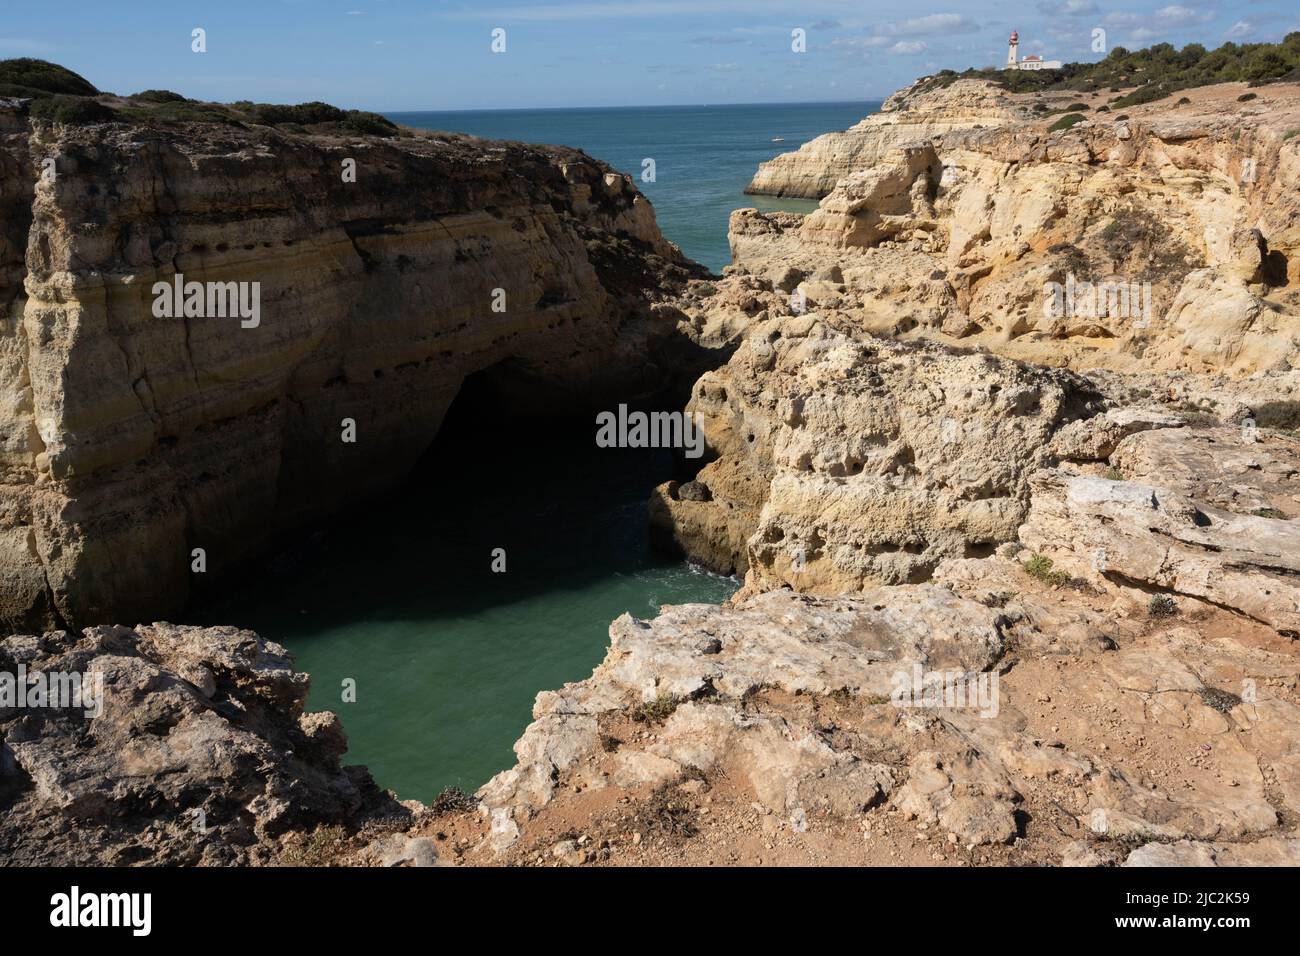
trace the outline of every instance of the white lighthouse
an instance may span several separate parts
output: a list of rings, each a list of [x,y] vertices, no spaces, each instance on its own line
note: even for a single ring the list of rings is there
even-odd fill
[[[1063,64],[1058,60],[1045,60],[1040,56],[1034,54],[1026,55],[1022,61],[1018,59],[1019,36],[1017,31],[1013,31],[1010,36],[1007,60],[1005,70],[1052,70],[1061,69]]]

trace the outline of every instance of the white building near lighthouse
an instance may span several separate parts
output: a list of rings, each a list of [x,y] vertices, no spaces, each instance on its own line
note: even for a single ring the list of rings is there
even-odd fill
[[[1018,59],[1019,36],[1017,31],[1013,31],[1010,36],[1007,60],[1005,70],[1054,70],[1062,68],[1063,64],[1058,60],[1045,60],[1040,56],[1033,54],[1026,55],[1023,59]]]

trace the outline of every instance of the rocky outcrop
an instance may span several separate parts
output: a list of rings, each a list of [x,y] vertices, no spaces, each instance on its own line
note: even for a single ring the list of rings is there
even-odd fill
[[[687,411],[701,416],[710,449],[718,456],[696,476],[708,495],[687,495],[671,482],[657,489],[650,515],[688,556],[721,572],[748,572],[749,587],[766,590],[787,584],[806,593],[833,594],[878,583],[895,584],[925,580],[942,559],[989,554],[1000,543],[1013,540],[1028,508],[1028,475],[1054,460],[1049,444],[1062,427],[1101,408],[1100,397],[1085,381],[1067,372],[1027,367],[987,355],[954,353],[943,348],[894,344],[862,333],[850,326],[804,318],[773,319],[755,326],[726,365],[700,378]]]
[[[611,628],[611,647],[606,659],[590,679],[538,697],[534,721],[517,744],[518,766],[495,777],[477,794],[497,833],[517,834],[519,825],[554,798],[558,778],[583,786],[667,784],[693,773],[723,773],[751,788],[765,807],[780,815],[826,809],[851,814],[882,802],[896,787],[890,766],[866,759],[864,750],[825,739],[810,726],[743,706],[752,695],[769,688],[789,694],[860,694],[888,697],[897,673],[910,674],[913,667],[979,673],[1000,659],[1003,642],[996,613],[936,586],[909,592],[880,592],[852,598],[818,600],[783,592],[764,595],[731,609],[699,605],[672,608],[649,623],[622,616]],[[651,747],[605,746],[615,724],[628,710],[671,710]]]
[[[762,164],[747,188],[746,193],[821,199],[833,190],[840,179],[854,172],[874,165],[896,146],[963,129],[1001,126],[1029,116],[1027,103],[983,80],[959,80],[949,86],[923,92],[923,80],[894,94],[883,103],[880,111],[845,131],[822,134],[797,149]]]
[[[1196,103],[1178,110],[1152,103],[1120,121],[1100,114],[1067,130],[1050,131],[1050,118],[939,133],[908,143],[895,143],[849,171],[836,170],[837,184],[808,215],[737,210],[731,218],[731,242],[736,272],[800,295],[809,310],[841,313],[863,328],[899,337],[923,337],[982,348],[1040,364],[1112,369],[1132,374],[1164,369],[1243,376],[1300,364],[1300,235],[1295,183],[1300,180],[1300,140],[1289,136],[1300,104],[1300,86],[1281,84],[1250,116],[1236,115],[1233,86],[1196,91]]]
[[[272,533],[392,480],[425,447],[464,378],[483,371],[506,396],[553,404],[611,387],[651,387],[678,342],[736,352],[697,382],[688,411],[701,417],[711,457],[694,478],[657,488],[650,509],[658,536],[718,570],[745,572],[745,588],[726,606],[686,605],[613,622],[607,656],[588,679],[539,694],[515,761],[470,799],[447,793],[429,808],[399,804],[339,762],[345,741],[333,716],[303,714],[306,683],[279,648],[245,632],[160,625],[13,636],[0,643],[0,668],[101,675],[103,711],[0,702],[0,847],[16,862],[340,862],[372,865],[666,863],[1268,865],[1300,862],[1300,685],[1297,681],[1300,380],[1293,373],[1295,284],[1294,149],[1272,126],[1214,117],[1085,125],[1060,134],[1031,121],[947,130],[849,173],[812,215],[737,213],[732,230],[739,265],[720,281],[691,281],[628,183],[576,153],[431,135],[387,144],[213,129],[188,139],[142,129],[32,127],[10,110],[0,159],[32,192],[0,184],[0,202],[32,216],[0,237],[2,291],[23,313],[9,335],[4,530],[10,616],[78,617],[143,584],[173,589],[195,546],[240,561]],[[145,288],[158,277],[258,277],[266,269],[262,322],[144,321]],[[1103,268],[1152,277],[1153,314],[1046,314],[1034,295]],[[344,149],[376,178],[366,198],[331,178]],[[473,304],[494,289],[527,289],[520,313]],[[355,419],[366,460],[333,439],[342,417]],[[37,159],[56,146],[59,176],[36,182]],[[248,175],[287,169],[300,177],[252,182]]]
[[[135,627],[93,627],[77,635],[64,632],[8,637],[0,643],[0,855],[9,865],[243,864],[272,862],[281,855],[286,837],[321,825],[388,817],[392,827],[409,825],[411,812],[377,789],[363,768],[340,768],[347,738],[333,713],[303,713],[309,683],[306,675],[295,673],[285,649],[246,630],[155,625]],[[55,696],[56,677],[62,687],[85,687],[85,696]],[[22,698],[15,696],[17,679],[32,683]],[[35,688],[48,686],[51,692],[37,698]]]
[[[1176,493],[1086,474],[1094,465],[1077,460],[1032,476],[1032,503],[1018,555],[944,560],[929,583],[877,587],[860,594],[816,598],[782,589],[740,596],[731,606],[666,607],[651,621],[622,617],[611,628],[607,658],[587,680],[539,695],[530,726],[517,745],[518,763],[479,791],[481,842],[463,856],[467,862],[541,862],[556,833],[566,834],[565,851],[546,856],[566,865],[609,862],[772,862],[1124,865],[1291,865],[1296,864],[1300,695],[1284,587],[1267,533],[1204,506],[1176,506]],[[1057,432],[1059,443],[1081,460],[1085,448],[1108,450],[1113,461],[1127,443],[1162,440],[1207,441],[1216,431],[1141,409],[1115,409]],[[1203,463],[1206,488],[1235,473],[1245,501],[1278,475],[1234,472],[1233,456],[1218,455]],[[1226,584],[1233,574],[1253,576],[1259,602],[1278,598],[1273,618]],[[1105,560],[1088,567],[1080,555],[1103,534],[1126,537],[1128,553],[1112,543]],[[1269,436],[1270,453],[1281,461],[1300,452],[1300,442]],[[1194,574],[1180,553],[1196,536],[1204,572]],[[1209,517],[1179,530],[1171,512]],[[1273,520],[1268,533],[1285,536],[1287,522]],[[1175,598],[1168,604],[1149,601],[1152,592]],[[1187,574],[1203,586],[1180,587]]]
[[[1084,476],[1071,476],[1049,471],[1033,476],[1033,507],[1019,537],[1024,544],[1045,554],[1068,570],[1110,576],[1158,590],[1191,596],[1239,612],[1294,637],[1300,637],[1300,523],[1275,518],[1232,514],[1151,485]]]
[[[652,620],[617,620],[605,660],[588,679],[539,696],[514,765],[479,791],[479,841],[461,855],[466,862],[1161,865],[1278,865],[1296,862],[1300,798],[1296,618],[1297,390],[1295,195],[1296,148],[1264,105],[1246,124],[1222,108],[1223,91],[1197,92],[1192,116],[1134,116],[1050,133],[1047,120],[954,130],[892,148],[845,176],[809,216],[741,210],[732,217],[733,269],[678,300],[681,324],[700,336],[742,336],[730,361],[699,379],[687,410],[702,418],[711,458],[692,480],[657,488],[650,507],[659,536],[717,570],[745,572],[745,586],[727,607],[666,607]],[[1119,277],[1152,284],[1127,306],[1080,312],[1077,283]],[[1055,282],[1066,298],[1058,315],[1044,307]]]
[[[489,376],[510,414],[525,415],[646,394],[701,367],[683,347],[675,316],[652,309],[695,271],[658,232],[650,206],[628,179],[576,151],[421,132],[391,139],[327,137],[207,124],[69,126],[34,120],[13,108],[0,111],[0,304],[8,307],[0,341],[0,470],[0,621],[39,627],[151,618],[177,612],[196,588],[262,552],[277,533],[337,511],[397,482],[428,448],[448,407],[469,375]],[[249,302],[256,284],[258,316],[160,315],[154,284],[240,282]]]

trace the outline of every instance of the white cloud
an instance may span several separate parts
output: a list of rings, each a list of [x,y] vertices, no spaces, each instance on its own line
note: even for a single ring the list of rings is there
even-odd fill
[[[1213,19],[1214,14],[1210,12],[1199,12],[1185,6],[1177,5],[1171,5],[1162,8],[1157,12],[1157,16],[1170,25],[1180,25],[1194,23],[1206,22]]]
[[[890,49],[892,53],[903,55],[913,55],[921,53],[927,48],[927,44],[922,41],[899,41],[893,45]]]
[[[1239,20],[1231,26],[1225,35],[1231,38],[1236,39],[1248,37],[1254,34],[1255,28],[1251,22],[1243,20]]]
[[[837,37],[831,41],[830,46],[834,48],[855,49],[871,49],[885,46],[890,43],[890,38],[879,36],[870,36],[868,37]]]
[[[1077,16],[1095,14],[1099,11],[1096,3],[1092,0],[1050,0],[1050,2],[1040,2],[1039,9],[1044,13],[1054,16]]]
[[[1214,19],[1215,13],[1208,10],[1198,10],[1182,4],[1169,4],[1150,14],[1126,13],[1112,13],[1103,18],[1103,22],[1110,26],[1129,28],[1128,41],[1144,44],[1156,40],[1169,40],[1171,32],[1204,24]]]
[[[978,25],[964,15],[952,13],[932,14],[932,15],[884,24],[878,32],[890,36],[929,36],[971,32],[978,30]]]

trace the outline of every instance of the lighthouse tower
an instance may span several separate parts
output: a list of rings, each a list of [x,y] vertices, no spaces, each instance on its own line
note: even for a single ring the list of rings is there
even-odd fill
[[[1006,69],[1014,70],[1018,68],[1018,59],[1017,54],[1019,42],[1018,31],[1013,31],[1010,35]]]

